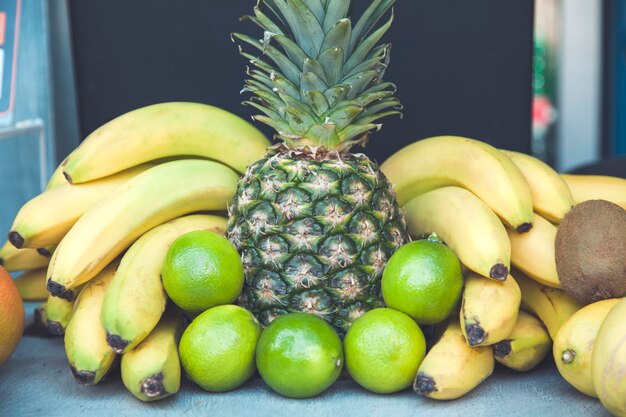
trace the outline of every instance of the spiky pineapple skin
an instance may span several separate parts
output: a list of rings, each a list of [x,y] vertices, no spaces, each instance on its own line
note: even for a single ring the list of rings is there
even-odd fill
[[[366,311],[383,305],[380,288],[383,269],[394,251],[409,240],[403,215],[397,203],[393,188],[376,164],[364,155],[330,153],[322,154],[284,150],[269,152],[265,158],[250,166],[240,181],[231,207],[227,235],[241,255],[245,273],[245,281],[240,304],[254,313],[263,325],[268,325],[276,316],[292,312],[309,312],[325,319],[343,336],[352,322]]]

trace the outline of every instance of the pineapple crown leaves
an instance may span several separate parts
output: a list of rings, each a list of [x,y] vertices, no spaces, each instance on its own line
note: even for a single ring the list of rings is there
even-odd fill
[[[373,0],[354,26],[349,16],[355,0],[258,0],[253,16],[243,16],[263,29],[263,39],[256,39],[244,34],[234,33],[232,38],[254,48],[257,54],[248,53],[239,45],[240,52],[253,66],[247,70],[248,78],[241,93],[252,93],[252,98],[243,103],[254,107],[262,113],[252,118],[270,126],[278,132],[277,136],[290,149],[320,148],[346,151],[356,144],[364,144],[370,131],[381,127],[376,121],[386,116],[400,113],[401,105],[395,95],[395,84],[382,81],[390,59],[390,43],[377,44],[390,27],[393,20],[392,6],[396,0]],[[391,10],[390,18],[378,27],[378,22]]]

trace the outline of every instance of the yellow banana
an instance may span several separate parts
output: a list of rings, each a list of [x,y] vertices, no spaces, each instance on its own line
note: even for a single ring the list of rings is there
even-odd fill
[[[145,164],[105,178],[84,184],[73,185],[64,184],[43,193],[26,203],[19,211],[13,223],[9,237],[10,242],[16,247],[37,248],[52,245],[57,245],[69,230],[86,211],[107,195],[129,180],[153,166]]]
[[[477,274],[471,273],[466,277],[460,313],[460,324],[466,340],[470,346],[486,346],[491,345],[507,338],[512,332],[516,322],[521,299],[521,290],[511,275],[503,282],[488,280]]]
[[[555,170],[542,161],[529,155],[517,152],[502,150],[503,153],[509,157],[522,172],[528,183],[532,196],[534,211],[551,221],[558,224],[574,205],[572,194],[568,186]]]
[[[626,336],[626,298],[622,298],[610,311],[602,323],[595,339],[592,355],[591,369],[594,389],[603,406],[613,414],[621,417],[626,416]]]
[[[409,232],[413,238],[432,233],[436,233],[457,255],[463,264],[471,270],[483,276],[498,280],[505,280],[508,275],[510,264],[510,242],[505,228],[497,217],[488,206],[468,190],[458,187],[449,186],[433,190],[422,194],[409,201],[405,206],[407,223]]]
[[[511,263],[517,268],[538,282],[544,285],[555,288],[562,288],[557,274],[555,252],[555,244],[557,227],[552,224],[540,216],[535,213],[534,220],[534,226],[532,230],[524,234],[519,234],[507,228],[511,245]]]
[[[141,108],[122,115],[99,128],[87,137],[82,143],[68,158],[64,166],[64,173],[72,183],[81,183],[104,177],[148,161],[174,156],[199,156],[218,161],[242,173],[249,164],[261,158],[270,144],[263,134],[248,122],[224,110],[204,104],[175,102],[152,105]]]
[[[508,338],[495,344],[493,347],[495,360],[511,369],[519,371],[527,371],[532,369],[538,365],[546,356],[549,351],[552,342],[549,335],[541,322],[534,316],[524,311],[520,311],[514,329]]]
[[[77,382],[84,385],[95,385],[105,376],[112,366],[116,357],[115,353],[106,343],[105,332],[100,323],[100,313],[104,297],[105,290],[113,278],[117,267],[117,261],[108,266],[86,286],[82,290],[76,300],[74,311],[65,333],[65,351],[73,374]]]
[[[181,370],[178,352],[178,344],[182,331],[182,317],[178,311],[173,310],[167,312],[151,333],[137,346],[123,355],[121,361],[121,374],[124,385],[135,397],[143,401],[152,401],[162,399],[178,392],[181,378]]]
[[[46,312],[47,318],[47,330],[51,335],[60,336],[64,334],[73,313],[74,301],[70,301],[66,299],[58,297],[49,296],[47,300],[47,308]],[[76,293],[80,293],[81,287],[77,287]]]
[[[574,201],[577,204],[590,200],[600,199],[609,201],[621,206],[622,208],[626,209],[626,179],[617,177],[607,176],[579,175],[561,174],[561,178],[567,183],[572,193]]]
[[[233,170],[219,163],[205,160],[181,160],[161,164],[148,170],[122,185],[80,218],[63,239],[54,254],[49,266],[47,287],[52,295],[58,296],[68,290],[88,281],[139,237],[154,227],[185,214],[193,212],[210,210],[223,211],[231,200],[236,188],[238,176]]]
[[[459,398],[473,389],[492,374],[494,367],[494,360],[491,346],[481,347],[468,347],[458,322],[452,319],[440,339],[427,354],[419,368],[414,384],[414,390],[420,395],[439,400],[450,400]]]
[[[16,286],[23,301],[42,301],[48,298],[49,294],[46,288],[46,274],[47,270],[44,268],[42,269],[32,270],[25,272],[14,280]]]
[[[508,157],[492,146],[476,140],[452,136],[441,136],[418,141],[398,151],[381,165],[381,169],[395,187],[399,204],[403,205],[416,196],[436,188],[452,185],[460,186],[469,190],[481,199],[510,227],[520,232],[528,231],[532,227],[533,213],[530,189],[522,173]]]
[[[124,255],[115,277],[106,292],[101,317],[101,322],[106,331],[108,344],[118,353],[124,353],[134,348],[150,333],[160,320],[166,305],[167,297],[161,279],[162,266],[168,250],[174,240],[186,233],[197,230],[210,230],[223,234],[226,229],[227,219],[219,216],[205,215],[191,215],[170,221],[151,230],[135,242]]]
[[[0,266],[2,266],[10,272],[24,271],[38,269],[47,267],[50,261],[51,252],[47,249],[42,249],[38,250],[34,249],[16,249],[10,242],[6,242],[0,250]]]
[[[585,306],[566,321],[559,331],[554,341],[553,351],[554,359],[561,376],[577,390],[589,396],[597,398],[593,385],[592,371],[591,367],[593,346],[600,327],[609,312],[620,300],[616,299],[608,299]]]
[[[51,190],[60,186],[68,183],[63,173],[63,163],[61,163],[55,170],[52,174],[45,189],[45,191]]]
[[[530,278],[518,270],[513,270],[512,274],[515,278],[521,290],[522,297],[521,308],[534,314],[541,320],[546,327],[552,340],[554,340],[559,329],[572,315],[584,306],[562,290],[549,287],[540,284]]]
[[[36,249],[36,250],[39,255],[49,259],[50,260],[52,256],[52,255],[56,249],[57,245],[49,245],[51,246],[41,247]]]

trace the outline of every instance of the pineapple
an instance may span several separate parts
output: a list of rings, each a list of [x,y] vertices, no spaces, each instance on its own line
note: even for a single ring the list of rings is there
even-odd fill
[[[242,34],[232,35],[239,41],[258,50],[255,54],[240,52],[252,63],[244,89],[254,97],[247,103],[263,113],[253,118],[276,129],[279,143],[270,149],[263,159],[251,165],[240,181],[229,213],[228,236],[241,254],[245,272],[245,282],[240,303],[255,314],[264,326],[279,315],[291,312],[308,312],[325,319],[341,334],[345,334],[351,323],[368,310],[382,305],[380,282],[383,270],[392,253],[408,240],[405,221],[396,201],[394,190],[377,165],[363,154],[351,154],[349,148],[367,142],[368,132],[381,128],[374,122],[383,117],[399,113],[400,102],[394,97],[394,84],[381,81],[389,61],[390,44],[376,45],[391,25],[392,18],[378,28],[377,23],[390,9],[395,0],[374,0],[354,26],[348,16],[354,0],[261,0],[248,18],[265,31],[261,41]]]

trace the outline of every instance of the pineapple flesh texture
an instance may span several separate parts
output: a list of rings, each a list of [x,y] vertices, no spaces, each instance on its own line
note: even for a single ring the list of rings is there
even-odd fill
[[[394,189],[375,163],[362,154],[351,154],[350,147],[366,142],[369,131],[381,128],[374,122],[383,117],[399,113],[400,103],[394,96],[395,86],[382,80],[389,58],[390,44],[376,45],[391,25],[392,18],[378,28],[378,21],[389,12],[395,0],[372,0],[355,25],[348,16],[353,5],[351,0],[265,0],[258,3],[249,19],[264,29],[264,37],[258,40],[242,34],[233,34],[234,39],[255,48],[260,56],[240,51],[251,63],[244,91],[254,96],[248,103],[263,113],[254,118],[275,128],[280,143],[269,150],[264,158],[250,166],[240,182],[229,213],[228,237],[241,254],[245,273],[245,281],[240,303],[255,314],[264,326],[279,315],[291,312],[307,312],[325,319],[343,336],[354,320],[369,310],[383,305],[380,288],[383,269],[394,251],[409,240],[403,215],[397,204]]]

